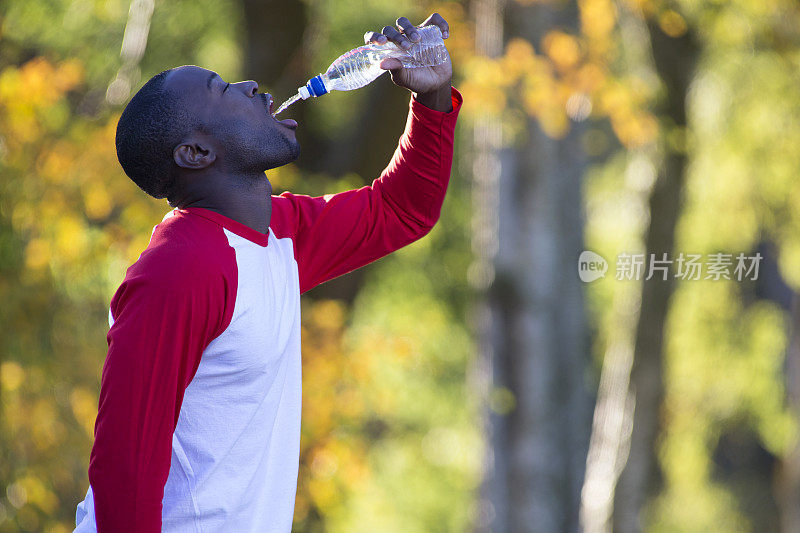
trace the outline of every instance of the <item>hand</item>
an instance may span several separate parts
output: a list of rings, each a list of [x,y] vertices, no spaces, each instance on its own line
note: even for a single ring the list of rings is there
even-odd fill
[[[403,68],[400,60],[393,58],[384,59],[380,65],[382,69],[389,70],[393,82],[397,85],[422,94],[433,93],[443,88],[447,89],[447,99],[449,104],[450,87],[452,76],[452,64],[448,53],[445,63],[431,67]],[[397,29],[391,26],[385,26],[381,33],[368,31],[365,35],[365,43],[385,44],[390,41],[405,50],[411,48],[412,44],[420,41],[420,36],[407,17],[401,17],[396,20]],[[430,25],[438,25],[445,40],[449,37],[449,25],[437,12],[427,18],[419,27]]]

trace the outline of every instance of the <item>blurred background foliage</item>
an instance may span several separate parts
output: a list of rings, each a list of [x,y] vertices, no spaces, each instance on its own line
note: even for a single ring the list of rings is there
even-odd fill
[[[596,403],[594,424],[586,420],[581,466],[589,459],[581,498],[564,495],[564,514],[579,516],[586,531],[757,531],[800,531],[800,329],[800,183],[794,176],[800,165],[800,11],[794,0],[468,0],[447,2],[192,0],[1,0],[0,5],[0,302],[0,531],[69,531],[85,491],[111,296],[169,206],[144,195],[124,176],[116,160],[113,135],[122,104],[150,75],[183,63],[215,69],[227,80],[254,79],[280,101],[343,52],[403,14],[418,23],[436,10],[450,22],[455,85],[464,95],[451,184],[440,224],[423,241],[303,296],[304,414],[295,525],[297,531],[364,531],[569,530],[564,528],[498,526],[498,497],[512,501],[510,513],[528,504],[511,483],[501,497],[486,481],[503,450],[489,434],[493,418],[526,431],[517,402],[525,392],[492,380],[486,365],[485,315],[479,303],[498,285],[479,234],[486,215],[475,163],[486,121],[498,125],[502,140],[489,150],[530,152],[541,132],[568,157],[582,160],[580,191],[563,197],[580,212],[580,241],[612,264],[606,277],[582,288],[586,329],[565,335],[588,338],[585,363],[569,370],[586,384],[589,413]],[[319,195],[369,183],[386,165],[402,132],[409,96],[384,76],[366,88],[297,104],[285,116],[298,117],[302,154],[298,162],[267,173],[275,190]],[[764,260],[758,281],[679,281],[664,294],[648,293],[648,284],[615,280],[613,265],[617,254],[661,250],[691,253],[762,253]],[[553,235],[573,276],[580,248]],[[503,228],[525,225],[506,220],[501,200],[488,206]],[[644,487],[635,499],[613,489],[619,478],[622,487]],[[511,455],[511,468],[531,469],[525,454]],[[613,414],[619,419],[611,439],[600,438]],[[594,460],[604,444],[613,457],[610,466]],[[513,174],[505,179],[522,187],[535,178]],[[539,350],[520,341],[519,361]],[[652,435],[638,433],[639,416],[653,425]],[[500,13],[497,24],[486,29],[484,13]],[[537,276],[539,264],[522,264],[523,275]],[[658,203],[665,186],[678,201]],[[650,404],[643,400],[645,384],[657,392]],[[664,335],[653,346],[645,342],[652,331]],[[491,53],[491,32],[503,35]]]

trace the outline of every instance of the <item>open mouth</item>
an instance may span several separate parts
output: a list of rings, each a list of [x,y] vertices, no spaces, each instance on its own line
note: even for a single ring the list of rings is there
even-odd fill
[[[273,116],[274,110],[273,111],[274,102],[273,97],[262,92],[260,95],[265,106],[266,107],[271,118],[280,124],[290,129],[295,130],[299,124],[293,119],[288,119],[278,120]]]

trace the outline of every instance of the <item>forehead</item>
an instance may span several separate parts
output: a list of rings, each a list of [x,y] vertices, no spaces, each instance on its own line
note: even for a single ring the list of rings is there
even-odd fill
[[[215,72],[196,66],[185,66],[176,68],[169,73],[165,80],[165,88],[171,90],[178,89],[182,90],[199,89],[207,89],[209,81],[213,82],[218,76]]]

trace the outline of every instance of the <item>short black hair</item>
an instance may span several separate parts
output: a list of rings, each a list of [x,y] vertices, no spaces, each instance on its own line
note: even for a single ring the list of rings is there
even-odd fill
[[[164,83],[170,69],[151,78],[133,97],[125,108],[119,120],[116,131],[116,149],[118,159],[125,173],[147,194],[160,199],[173,195],[175,186],[177,166],[173,159],[173,151],[190,125],[179,98],[164,88]]]

